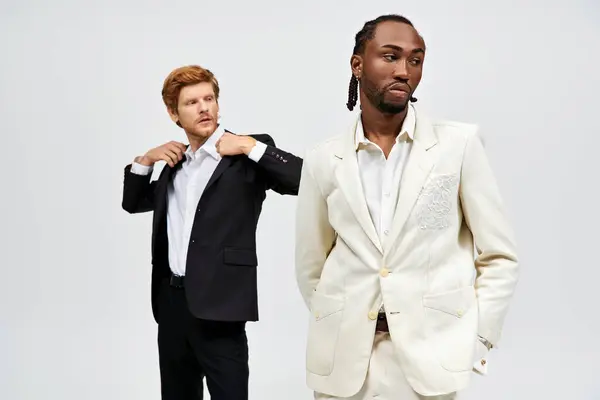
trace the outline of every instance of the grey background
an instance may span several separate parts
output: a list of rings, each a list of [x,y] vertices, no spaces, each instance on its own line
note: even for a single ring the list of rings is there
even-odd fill
[[[0,400],[36,399],[160,399],[155,325],[151,315],[149,285],[150,215],[130,216],[120,209],[122,167],[144,151],[171,139],[184,140],[183,133],[169,120],[159,96],[163,79],[175,67],[196,62],[213,70],[222,84],[221,114],[226,128],[242,133],[270,132],[281,147],[301,155],[316,142],[338,133],[350,116],[345,107],[353,37],[365,21],[382,13],[399,12],[411,18],[427,40],[428,52],[418,106],[437,116],[479,123],[518,238],[523,274],[506,324],[501,348],[492,354],[489,378],[475,378],[464,399],[600,399],[598,376],[598,230],[598,62],[600,6],[597,1],[374,1],[328,1],[280,2],[275,1],[151,2],[137,0],[100,2],[3,0],[0,4],[0,127],[2,147],[0,338]],[[258,230],[261,322],[248,326],[251,352],[251,399],[311,399],[304,382],[304,351],[307,314],[293,279],[293,255],[295,198],[269,194]]]

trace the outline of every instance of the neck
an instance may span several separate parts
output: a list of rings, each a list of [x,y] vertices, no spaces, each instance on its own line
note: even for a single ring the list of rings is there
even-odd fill
[[[213,132],[205,136],[203,136],[196,134],[191,134],[186,132],[186,135],[188,139],[192,152],[196,152],[211,136],[211,135],[215,133]]]
[[[209,137],[204,138],[190,137],[188,136],[190,147],[192,151],[192,152],[196,152],[206,141],[208,138]]]

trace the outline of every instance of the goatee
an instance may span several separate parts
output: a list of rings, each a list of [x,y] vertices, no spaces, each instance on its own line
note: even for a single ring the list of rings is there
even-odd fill
[[[364,85],[366,95],[371,104],[376,108],[383,113],[388,114],[397,114],[401,113],[405,111],[408,105],[409,99],[413,99],[410,95],[406,102],[402,103],[398,103],[388,102],[385,99],[386,89],[379,89],[374,83],[367,79],[363,77],[361,80],[361,84]]]

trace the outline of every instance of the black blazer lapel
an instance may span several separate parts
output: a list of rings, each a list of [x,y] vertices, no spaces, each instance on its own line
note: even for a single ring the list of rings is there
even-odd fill
[[[203,194],[207,192],[210,187],[218,180],[224,171],[228,168],[232,161],[232,156],[223,156],[220,161],[208,182],[204,190]],[[227,133],[234,134],[234,133],[226,129],[223,130]]]
[[[168,244],[167,225],[167,218],[168,190],[169,184],[175,172],[184,164],[182,160],[172,168],[165,164],[156,183],[155,194],[155,206],[153,214],[152,247],[152,263],[155,265],[159,264],[163,266],[168,266],[167,249]]]
[[[209,189],[220,177],[223,173],[230,165],[232,161],[232,157],[228,156],[224,156],[220,161],[208,182],[203,192],[202,198],[204,195]]]
[[[172,168],[167,164],[161,174],[158,180],[157,185],[155,196],[156,205],[155,212],[159,217],[166,211],[168,186],[173,176],[182,166],[185,159],[184,158],[180,161]]]
[[[214,183],[218,180],[225,170],[229,167],[232,162],[233,158],[232,156],[223,156],[220,161],[208,182],[203,192],[201,200],[204,195]],[[236,134],[226,129],[224,129],[225,132],[231,134]]]

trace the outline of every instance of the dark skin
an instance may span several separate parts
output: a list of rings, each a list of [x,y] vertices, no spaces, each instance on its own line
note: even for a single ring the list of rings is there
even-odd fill
[[[421,81],[422,71],[425,54],[425,42],[414,28],[407,24],[389,21],[378,24],[373,39],[367,42],[363,54],[353,55],[351,59],[352,72],[359,80],[359,95],[362,111],[362,121],[366,137],[382,149],[386,158],[390,153],[407,113],[410,99]]]

